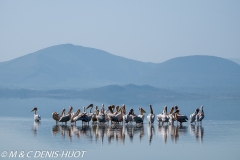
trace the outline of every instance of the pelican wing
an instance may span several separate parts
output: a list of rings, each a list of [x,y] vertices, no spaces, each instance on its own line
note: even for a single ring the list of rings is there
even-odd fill
[[[65,116],[62,116],[59,120],[59,122],[66,122],[70,120],[70,115],[69,114]]]

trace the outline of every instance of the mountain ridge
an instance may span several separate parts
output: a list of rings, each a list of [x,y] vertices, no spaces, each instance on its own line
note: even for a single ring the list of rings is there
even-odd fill
[[[155,87],[166,88],[171,88],[188,86],[192,87],[211,86],[219,86],[236,85],[240,86],[240,65],[227,59],[211,56],[205,56],[197,55],[193,56],[177,57],[161,63],[155,63],[143,62],[125,58],[97,49],[69,44],[63,44],[46,48],[9,61],[3,62],[0,63],[0,75],[2,75],[0,81],[0,87],[4,88],[19,88],[42,89],[81,89],[92,88],[115,84],[120,85],[130,84],[143,85],[147,84]]]

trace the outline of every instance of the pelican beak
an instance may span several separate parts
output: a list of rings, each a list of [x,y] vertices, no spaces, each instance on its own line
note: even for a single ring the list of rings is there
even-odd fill
[[[150,113],[153,114],[153,110],[151,104],[150,107]]]
[[[34,108],[33,109],[30,113],[38,109],[36,107]]]

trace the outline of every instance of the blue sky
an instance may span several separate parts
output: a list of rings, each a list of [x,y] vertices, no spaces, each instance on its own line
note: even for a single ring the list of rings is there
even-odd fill
[[[85,1],[81,0],[62,1],[64,0],[39,1],[23,0],[19,1],[7,0],[0,0],[0,62],[10,60],[50,46],[67,43],[100,49],[116,55],[145,62],[162,62],[175,57],[191,55],[211,55],[226,58],[240,58],[240,0],[200,0],[187,0],[169,1],[153,0],[149,1],[145,0],[115,0],[117,1],[107,0],[96,1],[90,0]]]

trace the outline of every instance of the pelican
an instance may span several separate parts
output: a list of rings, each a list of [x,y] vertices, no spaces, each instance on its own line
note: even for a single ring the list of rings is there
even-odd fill
[[[86,109],[89,109],[90,107],[90,113],[86,113],[85,109],[85,106],[84,109],[84,114],[82,114],[82,122],[87,122],[89,126],[89,123],[91,120],[93,116],[93,113],[91,111],[93,107],[93,104],[90,104]]]
[[[118,122],[116,123],[121,122],[123,121],[123,117],[124,111],[123,110],[123,106],[125,106],[123,103],[123,105],[119,110],[118,108],[117,112],[113,113],[112,106],[109,106],[108,108],[110,112],[108,115],[109,119],[110,117],[111,123],[114,122]],[[119,113],[120,112],[122,113]]]
[[[71,106],[70,105],[68,113],[66,116],[64,112],[63,116],[60,117],[59,122],[65,122],[66,125],[68,120],[69,121],[71,118],[71,114],[73,107]]]
[[[169,116],[169,121],[172,125],[173,124],[175,120],[174,117],[174,105],[171,109],[171,110],[168,116]]]
[[[150,104],[150,112],[148,116],[147,117],[149,123],[154,123],[155,118],[155,114],[153,112],[152,106]]]
[[[52,113],[52,118],[56,121],[56,125],[57,124],[61,117],[62,116],[65,114],[65,108],[63,108],[61,115],[59,113],[55,112]]]
[[[176,105],[174,106],[172,106],[171,110],[168,116],[169,120],[170,123],[173,124],[174,124],[174,121],[176,121],[176,113],[178,109],[178,106]],[[174,112],[174,110],[175,110],[175,111]]]
[[[104,105],[102,105],[101,112],[103,113],[105,117],[105,121],[108,122],[109,122],[110,118],[108,115],[109,108],[108,110],[106,110],[104,109]]]
[[[198,113],[196,117],[196,120],[202,122],[202,121],[205,116],[204,115],[203,106],[201,106],[200,109],[201,113]]]
[[[83,115],[85,115],[85,113],[81,113],[81,110],[80,109],[76,111],[78,112],[75,113],[75,115],[73,115],[72,119],[71,117],[71,122],[75,122],[76,124],[76,121],[82,120]]]
[[[119,111],[115,113],[115,114],[117,118],[117,122],[123,122],[123,115],[125,114],[125,110],[124,107],[125,109],[125,104],[121,105],[123,106],[118,110]],[[119,112],[120,112],[120,113],[119,114]]]
[[[194,113],[190,115],[190,123],[196,122],[198,113],[199,113],[199,109],[197,108]]]
[[[75,122],[75,126],[76,124],[77,118],[81,111],[79,108],[74,114],[73,113],[70,119],[71,124],[73,122]]]
[[[102,104],[102,107],[100,112],[96,117],[98,121],[98,122],[103,123],[107,122],[106,117],[107,117],[105,113],[104,104]]]
[[[71,119],[70,117],[71,122],[75,122],[76,125],[76,121],[82,120],[82,125],[84,121],[85,122],[84,120],[83,122],[84,117],[87,115],[86,108],[84,105],[83,109],[83,113],[80,114],[81,110],[80,109],[78,110],[77,111],[75,114],[71,114]]]
[[[141,108],[139,108],[139,110],[140,114],[138,116],[134,116],[133,119],[136,123],[143,123],[144,119],[144,113],[146,113],[146,111]]]
[[[32,112],[34,111],[34,121],[38,122],[39,121],[41,120],[41,116],[37,114],[36,115],[37,107],[36,107],[32,109],[34,110],[30,111]]]
[[[108,106],[108,109],[110,113],[107,114],[107,117],[111,120],[111,124],[114,118],[115,118],[115,114],[114,114],[112,106]]]
[[[157,119],[160,124],[161,121],[163,126],[164,122],[169,122],[169,115],[167,113],[167,106],[164,106],[164,109],[162,113],[157,115]]]
[[[89,111],[88,115],[89,117],[90,115],[92,120],[93,113],[92,112],[93,104],[91,104],[85,109],[89,109],[90,107],[90,111]]]
[[[114,114],[115,113],[116,113],[119,107],[120,106],[116,106],[115,108],[115,105],[111,105],[107,107],[111,107],[111,108]],[[113,111],[116,109],[116,112]]]
[[[119,106],[116,106],[116,112],[114,112],[115,115],[119,113],[120,109],[119,110]],[[113,108],[115,108],[114,104],[112,107]]]
[[[188,120],[187,116],[183,115],[179,113],[181,111],[177,109],[175,112],[175,113],[174,117],[176,121],[180,122],[180,124],[181,126],[183,122],[187,122]]]
[[[92,123],[97,122],[97,116],[99,112],[98,107],[97,105],[96,107],[93,114],[92,119]]]
[[[126,114],[126,112],[125,105],[123,108],[125,115],[123,115],[123,121],[126,123],[130,122],[131,124],[133,120],[133,117],[137,115],[134,114],[134,110],[132,109],[131,108],[128,114]]]

